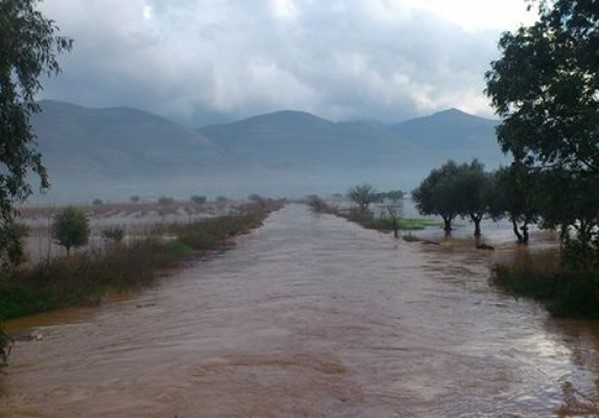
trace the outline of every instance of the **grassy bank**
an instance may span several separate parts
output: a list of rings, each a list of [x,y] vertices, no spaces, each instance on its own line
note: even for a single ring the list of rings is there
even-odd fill
[[[543,304],[552,315],[560,317],[574,317],[594,319],[599,319],[599,271],[585,270],[574,271],[560,266],[558,255],[553,252],[536,256],[522,255],[509,264],[498,264],[493,267],[491,279],[491,283],[505,290],[516,297],[524,297],[533,299]]]
[[[393,219],[390,217],[378,217],[368,213],[366,214],[360,214],[350,210],[350,211],[336,213],[336,215],[344,218],[352,222],[357,223],[365,228],[385,232],[392,232],[395,228],[400,231],[407,231],[422,230],[428,227],[435,226],[439,226],[438,222],[427,219],[419,218],[405,218],[401,217],[397,219]]]
[[[146,235],[133,239],[126,243],[115,243],[108,245],[100,251],[91,251],[64,257],[50,258],[30,267],[18,269],[0,279],[0,318],[9,319],[57,308],[97,302],[109,289],[126,290],[150,286],[162,270],[178,266],[182,262],[201,255],[206,252],[224,249],[232,244],[232,238],[258,227],[271,211],[281,207],[277,202],[264,207],[249,205],[241,208],[237,214],[221,216],[195,222],[159,225],[151,229]]]

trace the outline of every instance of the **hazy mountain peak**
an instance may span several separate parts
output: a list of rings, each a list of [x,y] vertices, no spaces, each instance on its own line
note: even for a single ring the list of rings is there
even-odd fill
[[[283,124],[294,125],[320,123],[331,124],[333,123],[325,119],[304,111],[292,110],[281,110],[252,117],[239,121],[240,124],[250,124],[266,122],[269,123],[275,123],[279,125]]]

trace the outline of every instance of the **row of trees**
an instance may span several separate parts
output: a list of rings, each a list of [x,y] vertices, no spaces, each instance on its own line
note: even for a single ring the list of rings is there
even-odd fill
[[[519,243],[525,244],[529,241],[528,226],[538,220],[539,206],[538,196],[542,194],[534,177],[524,173],[523,168],[515,164],[509,167],[503,167],[494,172],[486,172],[483,164],[476,160],[459,165],[451,160],[439,168],[433,170],[411,194],[421,215],[437,215],[443,218],[445,231],[448,236],[452,229],[452,223],[456,217],[467,218],[474,222],[474,236],[481,236],[481,222],[485,215],[495,220],[507,217],[512,224]]]

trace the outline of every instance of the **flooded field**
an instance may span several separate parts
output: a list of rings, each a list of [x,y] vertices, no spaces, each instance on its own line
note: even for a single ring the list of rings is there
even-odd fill
[[[490,229],[488,238],[497,247],[497,251],[477,251],[464,240],[436,246],[394,240],[389,236],[368,230],[329,215],[312,215],[305,206],[291,205],[273,214],[262,228],[239,240],[236,248],[185,269],[148,291],[114,300],[98,308],[69,309],[8,322],[8,331],[38,334],[41,339],[17,343],[5,374],[0,376],[0,417],[204,417],[498,417],[598,416],[599,324],[595,322],[552,319],[537,305],[502,294],[488,285],[489,267],[497,257],[509,257],[516,249],[508,232]]]
[[[210,203],[206,204],[195,204],[191,202],[174,202],[170,204],[146,203],[127,203],[94,205],[82,207],[88,217],[91,230],[90,243],[81,251],[102,249],[106,241],[102,236],[102,230],[111,227],[121,227],[129,237],[146,234],[151,228],[157,224],[180,222],[190,222],[228,213],[236,207],[235,201],[225,204]],[[50,257],[64,254],[65,250],[55,243],[51,235],[51,227],[54,217],[59,211],[61,207],[42,207],[38,208],[22,208],[19,221],[28,227],[30,233],[25,240],[25,246],[29,262],[33,264]]]

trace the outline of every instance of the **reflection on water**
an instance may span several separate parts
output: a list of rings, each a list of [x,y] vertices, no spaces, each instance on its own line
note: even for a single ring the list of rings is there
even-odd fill
[[[13,331],[34,327],[45,339],[18,343],[6,375],[0,377],[0,416],[91,417],[169,416],[254,417],[305,416],[376,417],[445,416],[482,417],[592,416],[596,413],[599,330],[592,322],[550,320],[540,306],[508,297],[487,286],[488,265],[514,247],[506,242],[495,252],[477,251],[457,240],[437,246],[405,243],[327,215],[314,216],[301,206],[291,206],[273,215],[262,229],[241,240],[235,249],[187,270],[150,291],[94,309],[74,309],[26,319],[8,324]]]

